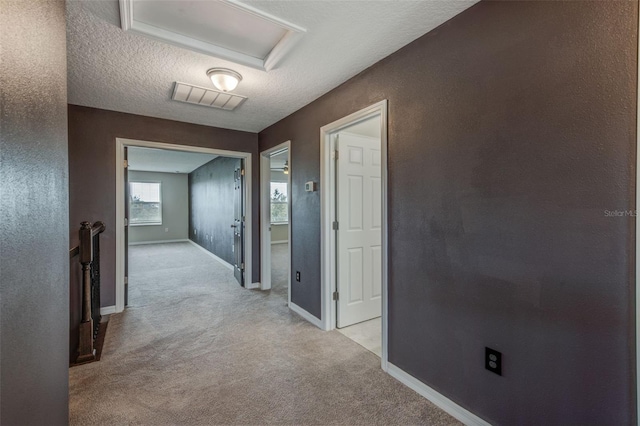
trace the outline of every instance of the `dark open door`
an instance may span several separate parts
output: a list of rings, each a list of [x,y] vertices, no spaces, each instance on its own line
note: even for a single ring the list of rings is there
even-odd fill
[[[128,179],[128,149],[125,145],[124,150],[124,183],[125,187],[124,194],[125,201],[124,205],[125,207],[124,230],[124,303],[126,307],[128,304],[128,239],[129,219],[130,199],[130,191]]]
[[[244,230],[245,214],[244,207],[244,160],[240,160],[239,165],[236,169],[234,175],[235,184],[234,185],[234,223],[232,226],[234,229],[234,252],[235,258],[234,275],[241,286],[245,286],[244,279],[244,252],[243,248]]]

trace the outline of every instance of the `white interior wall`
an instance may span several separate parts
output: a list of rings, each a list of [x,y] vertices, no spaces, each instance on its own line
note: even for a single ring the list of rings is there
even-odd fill
[[[271,181],[274,182],[287,182],[288,180],[288,176],[283,173],[284,172],[278,171],[271,171]]]
[[[271,239],[272,237],[271,243],[274,244],[279,243],[288,242],[288,224],[279,224],[277,225],[271,225]]]

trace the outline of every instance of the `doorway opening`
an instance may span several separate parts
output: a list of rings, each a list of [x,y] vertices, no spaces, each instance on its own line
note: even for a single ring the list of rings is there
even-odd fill
[[[291,299],[291,201],[291,173],[290,143],[289,141],[261,153],[261,231],[261,290],[268,290],[281,297],[289,306]]]
[[[322,265],[322,302],[323,324],[325,330],[338,330],[367,349],[381,357],[382,368],[386,371],[387,361],[387,189],[387,104],[385,100],[323,127],[321,131]]]
[[[117,167],[116,182],[116,302],[113,312],[121,312],[127,304],[129,293],[129,245],[173,244],[178,251],[185,243],[198,248],[232,271],[239,285],[251,288],[251,217],[251,186],[243,183],[251,180],[251,154],[187,146],[123,139],[117,138],[116,143]]]

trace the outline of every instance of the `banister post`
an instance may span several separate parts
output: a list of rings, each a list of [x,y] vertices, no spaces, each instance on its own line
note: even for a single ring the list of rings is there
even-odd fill
[[[92,228],[90,222],[82,222],[79,233],[80,241],[79,252],[80,250],[80,261],[82,265],[82,288],[83,292],[82,299],[82,320],[79,330],[79,356],[77,362],[86,362],[95,359],[95,352],[93,346],[93,324],[91,308],[91,263],[93,259]]]

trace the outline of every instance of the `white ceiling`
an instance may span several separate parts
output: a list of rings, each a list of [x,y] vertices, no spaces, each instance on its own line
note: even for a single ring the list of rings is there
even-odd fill
[[[361,122],[349,127],[344,130],[346,132],[364,136],[380,138],[381,133],[380,118],[381,117],[377,116]]]
[[[281,152],[276,155],[272,155],[270,158],[270,167],[273,171],[273,169],[277,169],[279,170],[283,168],[285,163],[288,159],[288,150],[286,150]]]
[[[217,155],[210,154],[168,150],[138,147],[128,147],[128,165],[129,170],[138,171],[162,172],[171,173],[189,173],[217,157]]]
[[[270,165],[271,171],[270,176],[271,182],[287,182],[289,177],[287,174],[284,174],[283,169],[285,163],[288,159],[288,149],[270,157]]]
[[[369,1],[286,1],[274,0],[248,1],[244,3],[304,28],[308,31],[274,70],[267,72],[240,65],[121,30],[118,4],[116,0],[90,1],[67,0],[68,103],[226,128],[257,132],[287,116],[380,60],[471,6],[476,1]],[[205,72],[212,67],[230,68],[242,73],[243,80],[234,92],[250,98],[235,111],[217,110],[170,100],[174,82],[179,81],[206,87],[213,87]]]

